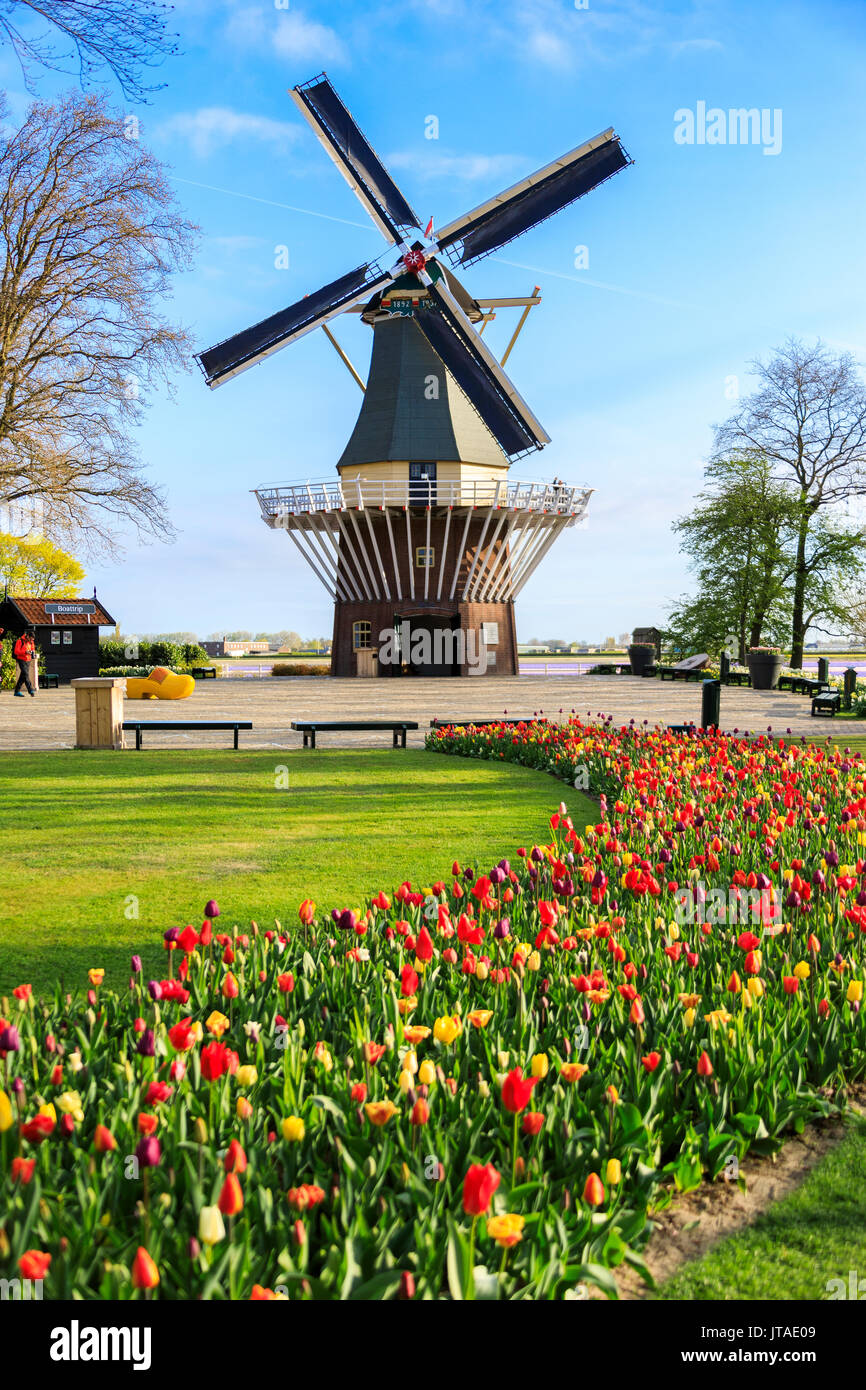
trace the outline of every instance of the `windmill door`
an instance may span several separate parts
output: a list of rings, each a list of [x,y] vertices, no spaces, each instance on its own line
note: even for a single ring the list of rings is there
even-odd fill
[[[414,506],[429,506],[436,502],[436,489],[437,467],[436,462],[409,462],[409,492],[410,504]]]

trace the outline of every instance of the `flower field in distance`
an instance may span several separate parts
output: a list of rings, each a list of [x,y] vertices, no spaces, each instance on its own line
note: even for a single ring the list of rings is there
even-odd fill
[[[746,1152],[769,1153],[808,1122],[844,1106],[849,1086],[864,1077],[863,944],[866,927],[866,768],[860,757],[794,742],[589,724],[441,729],[427,743],[439,754],[515,760],[573,782],[584,774],[600,805],[594,825],[573,824],[565,802],[552,814],[546,844],[504,847],[498,864],[444,863],[437,882],[415,883],[409,865],[383,865],[381,888],[369,901],[319,906],[305,900],[285,923],[233,922],[230,902],[210,903],[200,921],[167,930],[163,978],[147,981],[134,956],[128,980],[103,977],[96,945],[90,977],[71,998],[37,999],[24,981],[2,1005],[0,1277],[43,1279],[44,1298],[563,1299],[590,1285],[614,1298],[619,1265],[641,1270],[652,1208],[666,1190],[732,1175]]]

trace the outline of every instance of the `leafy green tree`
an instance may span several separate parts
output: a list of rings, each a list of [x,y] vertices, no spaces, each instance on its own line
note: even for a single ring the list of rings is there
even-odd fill
[[[817,604],[828,617],[830,600],[820,578],[827,567],[846,566],[840,528],[831,524],[822,542],[816,544],[814,534],[820,515],[834,516],[851,498],[866,492],[866,390],[851,354],[833,355],[820,343],[810,347],[792,338],[766,363],[752,364],[760,384],[726,423],[716,428],[714,460],[756,456],[766,459],[775,481],[788,487],[797,504],[791,589],[791,666],[800,669],[810,610]],[[828,560],[824,547],[832,535],[831,550],[836,559]]]

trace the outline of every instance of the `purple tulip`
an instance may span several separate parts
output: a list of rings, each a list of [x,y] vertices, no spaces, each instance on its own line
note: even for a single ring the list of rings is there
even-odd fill
[[[20,1100],[24,1097],[25,1087],[22,1078],[16,1077],[12,1083],[12,1090],[16,1097]]]
[[[156,1002],[162,998],[162,990],[160,982],[156,980],[151,980],[148,984],[148,992],[152,1000]]]
[[[142,961],[140,955],[132,955],[131,960],[131,969],[133,974],[142,974]]]
[[[220,910],[215,900],[209,900],[204,909],[204,915],[210,919],[214,919],[220,915]]]
[[[161,1149],[159,1141],[155,1136],[148,1136],[141,1139],[135,1149],[135,1155],[140,1167],[155,1167],[159,1165],[161,1157]]]
[[[503,940],[508,938],[510,931],[510,921],[507,917],[499,920],[493,930],[493,938],[499,940]]]
[[[0,1052],[6,1053],[19,1051],[20,1045],[20,1039],[18,1029],[12,1025],[8,1025],[0,1033]]]
[[[169,944],[176,943],[180,935],[180,928],[174,927],[165,931],[164,936],[165,942]]]
[[[155,1056],[155,1037],[152,1029],[147,1028],[142,1034],[136,1046],[136,1050],[138,1054],[144,1057],[151,1057]]]

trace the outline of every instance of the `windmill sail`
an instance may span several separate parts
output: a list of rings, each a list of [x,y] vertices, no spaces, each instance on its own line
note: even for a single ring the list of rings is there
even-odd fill
[[[415,322],[456,382],[508,456],[513,459],[549,442],[549,437],[498,363],[440,280],[437,285],[427,290],[434,307],[418,314]]]
[[[374,266],[363,265],[253,326],[238,333],[200,354],[198,358],[210,386],[217,386],[342,312],[358,301],[366,298],[381,285],[390,282],[391,277]]]
[[[452,263],[467,266],[512,240],[590,191],[632,162],[611,128],[569,152],[470,212],[446,225],[437,235],[439,248],[448,251]]]
[[[290,95],[378,228],[388,240],[398,244],[403,240],[405,232],[420,225],[418,217],[342,102],[329,80],[324,74],[292,90]]]

